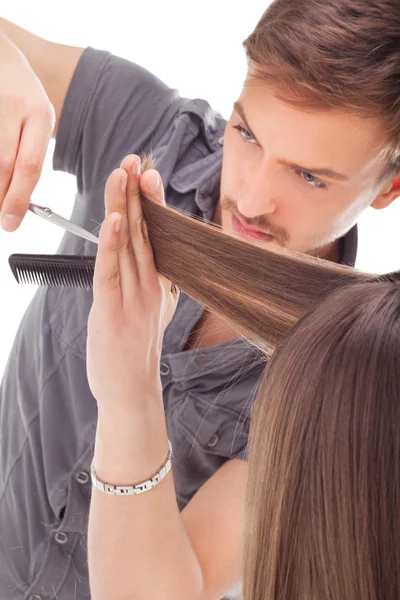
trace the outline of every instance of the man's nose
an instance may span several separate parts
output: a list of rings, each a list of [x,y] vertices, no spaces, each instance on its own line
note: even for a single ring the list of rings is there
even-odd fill
[[[249,178],[238,199],[238,210],[240,214],[249,219],[264,215],[269,215],[275,213],[277,205],[274,196],[274,190],[273,177],[264,170],[255,178]]]

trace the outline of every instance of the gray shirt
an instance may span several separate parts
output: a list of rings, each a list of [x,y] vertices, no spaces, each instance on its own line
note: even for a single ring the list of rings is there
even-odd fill
[[[0,390],[0,597],[5,600],[78,600],[90,597],[87,564],[87,525],[91,487],[89,472],[96,427],[97,407],[88,385],[86,373],[87,320],[93,297],[91,291],[71,289],[39,288],[22,319],[6,367]],[[107,177],[127,154],[152,152],[164,183],[167,203],[208,221],[212,218],[219,194],[222,153],[221,139],[227,122],[203,100],[184,98],[141,67],[103,51],[87,48],[80,59],[69,88],[60,120],[53,161],[54,169],[71,173],[77,178],[77,192],[72,215],[73,220],[96,234],[104,217],[104,188]],[[183,351],[189,335],[205,309],[183,293],[176,313],[164,336],[161,369],[165,410],[174,453],[174,474],[179,505],[183,508],[203,483],[230,457],[246,457],[250,409],[265,362],[256,350],[240,338],[206,349]],[[93,243],[65,233],[58,251],[65,254],[95,255],[97,247]],[[344,239],[343,263],[354,264],[357,242],[355,227]]]

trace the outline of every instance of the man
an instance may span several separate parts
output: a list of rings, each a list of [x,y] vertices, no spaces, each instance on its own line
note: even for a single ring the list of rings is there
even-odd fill
[[[1,21],[0,75],[7,89],[0,98],[3,115],[12,97],[26,96],[26,103],[13,103],[15,119],[0,123],[5,148],[0,186],[1,216],[14,215],[3,226],[12,232],[24,216],[52,130],[56,140],[54,168],[76,175],[78,191],[71,219],[96,233],[93,223],[104,220],[104,185],[109,174],[128,154],[152,151],[165,188],[167,203],[231,231],[353,266],[357,246],[356,219],[368,205],[381,210],[399,196],[399,61],[400,9],[396,0],[385,0],[385,14],[380,15],[381,0],[297,1],[279,0],[272,5],[245,44],[249,59],[249,76],[227,124],[205,101],[184,99],[141,67],[106,52],[55,45],[39,38],[6,21]],[[13,600],[48,598],[89,598],[85,538],[91,485],[88,476],[96,424],[96,404],[88,386],[86,374],[86,326],[93,295],[83,290],[39,289],[19,328],[1,386],[0,543],[0,593]],[[264,366],[246,344],[216,318],[183,294],[175,316],[165,334],[161,370],[165,408],[175,455],[174,474],[182,519],[207,579],[206,598],[219,598],[240,580],[240,542],[246,472],[245,463],[248,428],[248,409]],[[95,255],[96,249],[90,242],[65,234],[59,253]],[[212,554],[213,530],[223,522],[227,553],[215,560]],[[34,139],[39,150],[31,151]],[[37,76],[28,67],[25,56]]]

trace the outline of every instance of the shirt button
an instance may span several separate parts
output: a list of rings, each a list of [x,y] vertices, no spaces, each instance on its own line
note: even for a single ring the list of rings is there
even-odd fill
[[[161,363],[160,368],[161,375],[165,375],[164,376],[169,374],[171,370],[168,364],[164,363]]]
[[[55,541],[61,545],[62,545],[68,542],[68,535],[64,532],[57,532],[55,536]]]
[[[217,444],[219,440],[219,438],[217,434],[213,434],[207,444],[208,447],[215,447]]]
[[[89,479],[89,476],[87,472],[85,471],[81,471],[77,473],[76,478],[76,479],[80,484],[84,484],[88,483]]]

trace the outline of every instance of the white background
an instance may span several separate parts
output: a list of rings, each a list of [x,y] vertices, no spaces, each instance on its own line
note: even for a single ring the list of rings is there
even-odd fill
[[[244,3],[234,3],[229,0],[202,0],[196,3],[185,0],[152,0],[148,2],[99,2],[91,0],[70,0],[66,3],[55,0],[17,0],[2,4],[1,16],[47,39],[60,43],[82,47],[90,46],[108,51],[139,63],[154,73],[172,87],[177,88],[183,96],[204,98],[225,117],[229,116],[233,103],[239,94],[246,70],[244,51],[241,44],[254,27],[268,4],[268,0],[254,0]],[[13,235],[0,230],[0,379],[3,372],[18,324],[36,288],[16,284],[7,262],[11,253],[55,253],[62,235],[62,231],[29,212],[20,229]],[[400,219],[400,199],[390,208],[380,212],[369,209],[360,221],[360,242],[357,266],[363,270],[380,273],[400,268],[400,237],[397,232]],[[49,148],[42,177],[32,197],[32,201],[50,207],[67,218],[71,215],[75,191],[75,179],[67,174],[53,172],[51,162],[54,146],[53,141]]]

